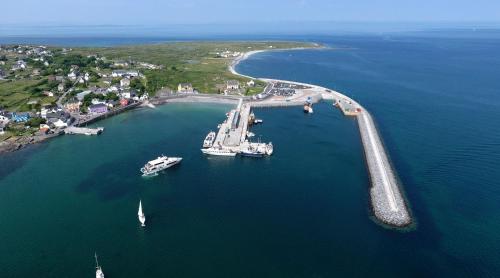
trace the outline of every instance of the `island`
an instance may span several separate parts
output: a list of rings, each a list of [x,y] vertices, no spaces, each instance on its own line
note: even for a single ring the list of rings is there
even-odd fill
[[[356,101],[341,93],[324,87],[292,81],[261,78],[256,78],[238,73],[235,68],[237,64],[252,55],[264,51],[316,48],[323,47],[313,43],[279,42],[179,42],[165,44],[99,48],[57,48],[42,46],[0,46],[0,152],[16,150],[27,144],[38,142],[62,134],[99,134],[103,128],[89,129],[81,126],[136,107],[148,107],[171,102],[221,102],[238,104],[238,108],[227,114],[236,119],[248,119],[252,107],[304,106],[304,111],[312,112],[312,105],[323,100],[332,101],[333,106],[339,108],[344,115],[357,118],[360,133],[371,183],[370,191],[371,207],[376,220],[392,227],[406,227],[413,223],[409,208],[394,170],[390,162],[373,119],[369,112]],[[240,143],[244,141],[247,128],[243,125],[237,132],[239,137],[230,144],[223,146],[224,138],[217,136],[216,141],[231,154],[241,150]]]

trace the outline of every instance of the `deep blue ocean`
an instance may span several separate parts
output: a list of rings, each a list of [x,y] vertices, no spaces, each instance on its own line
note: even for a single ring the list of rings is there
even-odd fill
[[[203,137],[222,120],[229,105],[167,104],[154,110],[136,110],[100,122],[106,129],[102,136],[90,138],[65,136],[0,158],[0,239],[0,277],[87,277],[93,275],[93,253],[99,252],[106,277],[392,277],[500,277],[500,54],[500,38],[493,36],[448,36],[435,33],[431,36],[394,35],[366,36],[295,36],[288,39],[323,43],[330,48],[319,50],[279,51],[256,54],[238,65],[238,71],[252,76],[285,79],[317,84],[340,91],[360,102],[374,117],[417,223],[409,231],[395,231],[379,225],[371,217],[368,192],[369,183],[356,121],[343,116],[328,103],[318,104],[313,115],[304,115],[299,108],[260,109],[255,112],[265,123],[253,130],[265,141],[273,141],[276,153],[265,160],[205,158],[198,150]],[[148,181],[137,176],[137,168],[160,152],[184,156],[182,165]],[[165,39],[142,38],[108,43],[81,37],[82,45],[105,45],[158,42]],[[139,229],[136,216],[138,198],[142,198],[149,224],[146,230]],[[49,44],[68,44],[68,39],[58,39]],[[33,44],[37,39],[25,38]]]

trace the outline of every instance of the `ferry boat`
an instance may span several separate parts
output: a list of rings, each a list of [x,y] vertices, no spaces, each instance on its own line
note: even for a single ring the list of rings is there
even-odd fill
[[[204,154],[218,156],[235,156],[237,152],[233,152],[233,151],[229,149],[219,148],[210,147],[212,148],[201,149],[201,150]]]
[[[203,148],[208,148],[212,147],[216,137],[216,133],[212,131],[206,136],[206,137],[203,143]]]
[[[182,158],[180,157],[169,157],[162,155],[156,159],[148,162],[140,170],[143,174],[143,176],[150,176],[157,175],[157,173],[168,168],[173,166],[181,162]]]
[[[97,256],[96,252],[95,254],[96,266],[96,278],[104,278],[104,274],[101,267],[98,263]]]

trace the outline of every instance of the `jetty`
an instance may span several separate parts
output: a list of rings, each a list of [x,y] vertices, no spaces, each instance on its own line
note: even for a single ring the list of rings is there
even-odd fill
[[[103,127],[92,128],[80,127],[73,126],[69,126],[64,130],[65,134],[73,134],[92,135],[98,135],[102,133],[104,129]]]
[[[260,79],[262,81],[267,82],[269,86],[262,95],[249,101],[247,104],[253,107],[268,107],[301,106],[307,101],[314,103],[324,100],[329,100],[333,101],[334,106],[338,108],[345,116],[356,117],[360,133],[371,184],[370,191],[371,206],[375,217],[381,222],[391,226],[400,227],[409,226],[412,222],[411,216],[395,172],[390,162],[382,141],[372,117],[368,111],[356,101],[343,94],[333,90],[319,86],[291,81],[271,79]]]
[[[250,147],[255,150],[262,150],[264,153],[267,149],[267,155],[270,155],[269,149],[270,145],[265,143],[252,143],[248,142],[249,126],[254,120],[251,116],[251,109],[252,107],[250,103],[243,103],[243,99],[240,98],[236,108],[227,113],[227,119],[218,126],[219,129],[213,143],[213,148],[227,150],[237,154]]]

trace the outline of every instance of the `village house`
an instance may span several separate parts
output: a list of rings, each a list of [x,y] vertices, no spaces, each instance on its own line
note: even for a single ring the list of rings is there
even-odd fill
[[[74,81],[76,80],[78,76],[78,72],[74,71],[71,71],[67,76],[70,80]]]
[[[80,107],[81,103],[82,102],[74,100],[72,101],[67,102],[64,106],[65,111],[69,112],[70,113],[78,113],[80,111]]]
[[[128,101],[127,99],[120,99],[120,105],[123,107],[127,106],[129,102]]]
[[[50,91],[44,91],[43,93],[45,96],[52,97],[54,96],[54,93]]]
[[[63,83],[60,83],[57,88],[59,92],[63,92],[65,88]]]
[[[251,80],[246,83],[248,87],[254,87],[255,85],[255,84],[254,80]]]
[[[15,71],[19,70],[23,70],[27,68],[27,64],[23,60],[19,60],[12,66],[12,70]]]
[[[39,130],[42,134],[46,134],[50,129],[49,125],[45,124],[41,124],[40,123]]]
[[[28,121],[30,117],[29,113],[19,113],[13,112],[11,118],[12,121],[17,122],[26,122]]]
[[[0,115],[0,135],[3,134],[4,134],[5,129],[9,122],[9,118],[2,115]]]
[[[77,94],[76,96],[79,101],[82,101],[86,95],[91,94],[89,93],[93,93],[89,90],[84,91],[82,92]]]
[[[129,87],[130,85],[130,79],[126,77],[120,80],[120,86],[123,87]]]
[[[7,124],[2,121],[0,121],[0,135],[3,135],[5,132],[6,126]]]
[[[124,91],[121,93],[120,94],[121,97],[126,99],[130,99],[131,97],[132,96],[130,91]]]
[[[129,64],[127,62],[123,61],[115,61],[113,65],[115,67],[128,67]]]
[[[193,93],[194,91],[193,87],[191,83],[180,83],[178,86],[178,93]]]
[[[108,106],[105,104],[96,104],[94,105],[90,105],[88,108],[89,113],[99,114],[104,113],[106,113],[108,110]]]
[[[56,128],[65,128],[69,125],[68,124],[60,119],[57,119],[56,121],[52,123]]]
[[[132,70],[115,70],[113,71],[112,72],[112,77],[114,78],[127,76],[134,77],[138,77],[139,75],[140,74],[136,71]]]
[[[239,81],[235,80],[228,80],[226,83],[226,89],[229,90],[235,90],[239,89]]]

